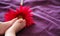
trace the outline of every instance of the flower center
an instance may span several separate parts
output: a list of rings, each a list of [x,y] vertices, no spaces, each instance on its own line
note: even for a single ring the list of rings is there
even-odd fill
[[[18,19],[23,18],[23,17],[19,15],[18,18]]]

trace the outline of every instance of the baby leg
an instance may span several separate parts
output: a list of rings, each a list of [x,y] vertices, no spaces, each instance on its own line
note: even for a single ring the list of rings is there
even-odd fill
[[[11,26],[12,26],[13,22],[16,22],[14,21],[18,19],[16,18],[12,20],[7,22],[0,22],[0,35],[3,35],[7,29]]]
[[[26,21],[22,19],[18,19],[9,29],[5,32],[5,36],[16,36],[16,33],[22,29],[26,26]]]

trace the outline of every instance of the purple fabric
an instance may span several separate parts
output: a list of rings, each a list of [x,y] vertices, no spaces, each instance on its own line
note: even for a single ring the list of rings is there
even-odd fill
[[[26,28],[21,31],[17,33],[17,36],[60,36],[60,5],[59,7],[60,4],[57,3],[56,5],[56,1],[54,2],[49,1],[51,2],[43,0],[24,0],[24,6],[31,6],[30,10],[31,9],[34,11],[30,14],[33,14],[33,19],[34,17],[35,24],[28,28]],[[14,10],[19,7],[20,0],[0,0],[0,21],[4,21],[4,14],[9,10],[7,9],[11,9],[10,8]],[[53,0],[53,1],[54,1],[55,0]],[[54,5],[54,3],[55,3],[55,4]]]

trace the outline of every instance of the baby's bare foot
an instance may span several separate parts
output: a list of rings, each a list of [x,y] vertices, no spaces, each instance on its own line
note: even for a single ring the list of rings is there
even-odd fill
[[[5,36],[16,36],[17,31],[18,32],[26,26],[26,21],[23,19],[19,19],[17,20],[16,20],[14,24],[5,32]]]
[[[17,32],[23,29],[26,25],[26,21],[24,19],[20,19],[18,20],[13,24],[17,24],[16,27],[15,32]]]
[[[23,19],[19,19],[16,21],[15,22],[6,32],[7,33],[13,33],[14,32],[15,33],[23,29],[26,25],[26,21]]]
[[[10,27],[17,18],[16,18],[12,20],[7,22],[0,22],[0,35],[4,34],[6,30]]]

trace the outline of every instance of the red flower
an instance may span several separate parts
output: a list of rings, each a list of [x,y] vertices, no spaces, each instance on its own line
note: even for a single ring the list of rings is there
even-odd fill
[[[5,21],[8,21],[13,19],[19,16],[23,16],[21,17],[24,18],[26,21],[26,25],[27,27],[31,25],[32,25],[33,21],[32,16],[30,13],[31,13],[31,9],[30,11],[29,8],[21,6],[20,5],[20,9],[17,9],[15,12],[14,10],[10,10],[9,12],[5,14]]]

